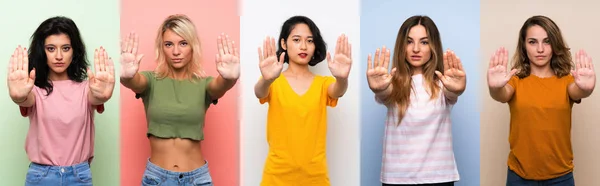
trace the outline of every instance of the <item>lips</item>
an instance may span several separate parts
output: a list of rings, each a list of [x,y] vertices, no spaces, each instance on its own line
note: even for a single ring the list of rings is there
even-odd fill
[[[305,58],[308,56],[307,53],[301,53],[297,55],[301,56],[300,57],[304,59]]]
[[[54,63],[54,66],[58,67],[62,67],[66,64],[64,63]]]
[[[184,59],[182,58],[173,58],[172,60],[174,63],[178,63],[182,61]]]
[[[534,56],[538,59],[544,59],[545,57],[546,56],[539,55],[538,56]]]
[[[411,58],[411,60],[417,61],[422,59],[422,56],[417,55],[413,55],[409,57]]]

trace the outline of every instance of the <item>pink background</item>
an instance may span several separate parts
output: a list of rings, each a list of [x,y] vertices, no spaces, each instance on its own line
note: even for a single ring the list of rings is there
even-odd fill
[[[177,14],[185,14],[190,17],[196,26],[201,41],[203,52],[203,64],[206,72],[212,76],[217,76],[214,60],[217,51],[216,40],[218,35],[223,32],[229,35],[239,49],[240,33],[240,19],[237,13],[237,0],[202,1],[184,0],[172,0],[168,1],[156,0],[127,0],[121,2],[121,37],[134,30],[140,37],[140,53],[145,54],[140,70],[153,70],[156,65],[154,49],[154,43],[158,27],[168,15]],[[219,104],[211,106],[207,112],[205,130],[205,139],[202,143],[203,154],[209,162],[211,176],[215,185],[224,186],[230,186],[239,185],[239,141],[238,96],[238,84],[219,100]],[[146,162],[149,157],[149,143],[146,135],[147,127],[143,105],[141,100],[136,100],[133,91],[121,86],[121,181],[121,185],[140,185]]]

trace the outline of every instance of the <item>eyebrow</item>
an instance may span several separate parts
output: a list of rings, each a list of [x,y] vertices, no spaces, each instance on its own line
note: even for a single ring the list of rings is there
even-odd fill
[[[419,40],[422,40],[429,39],[427,38],[429,37],[424,37]],[[413,40],[415,40],[413,38],[409,37],[408,38],[408,39]]]
[[[527,40],[539,40],[536,38],[527,38]],[[545,38],[541,39],[543,40],[546,40],[550,38],[547,37]]]
[[[294,35],[291,37],[302,37],[299,35]],[[311,36],[307,36],[307,38],[313,38],[312,34]]]
[[[43,46],[48,47],[52,46],[54,47],[57,45],[51,44],[47,44]],[[62,47],[69,46],[71,46],[71,44],[66,44],[62,45]]]

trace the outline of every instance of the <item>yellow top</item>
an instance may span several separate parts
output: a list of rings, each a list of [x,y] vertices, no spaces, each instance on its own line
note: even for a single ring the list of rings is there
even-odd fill
[[[289,186],[293,185],[304,186],[309,185],[313,186],[330,185],[327,168],[326,155],[327,111],[326,106],[336,107],[337,103],[337,98],[333,99],[328,96],[328,87],[336,81],[333,77],[315,76],[311,85],[304,95],[298,95],[291,87],[284,75],[280,75],[270,86],[268,96],[259,100],[261,104],[269,101],[269,106],[267,124],[267,140],[269,144],[269,151],[263,172],[263,176],[261,186]]]

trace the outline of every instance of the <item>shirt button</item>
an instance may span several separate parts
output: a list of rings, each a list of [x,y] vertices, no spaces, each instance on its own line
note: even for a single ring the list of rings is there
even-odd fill
[[[61,168],[61,172],[64,173],[65,172],[64,168]]]

